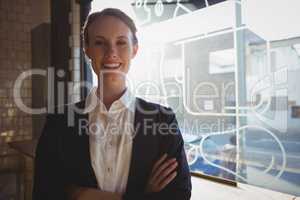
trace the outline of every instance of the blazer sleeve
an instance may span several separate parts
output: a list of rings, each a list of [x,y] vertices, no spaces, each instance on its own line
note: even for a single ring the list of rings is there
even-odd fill
[[[168,124],[167,129],[163,128],[160,130],[161,138],[160,140],[161,146],[160,148],[161,154],[168,153],[169,157],[176,158],[178,164],[177,171],[177,175],[174,180],[167,185],[162,191],[145,196],[144,200],[163,200],[167,199],[178,200],[189,200],[191,196],[191,191],[192,187],[191,182],[191,177],[188,165],[184,148],[184,143],[175,115],[171,109],[167,108],[166,112],[161,114],[160,121],[164,123]]]
[[[47,117],[46,123],[45,125],[37,146],[34,167],[34,174],[33,191],[32,196],[33,200],[61,200],[66,199],[64,191],[64,177],[62,171],[62,163],[59,155],[59,149],[60,143],[59,134],[64,129],[58,124],[59,118],[55,115],[50,115],[50,113]]]

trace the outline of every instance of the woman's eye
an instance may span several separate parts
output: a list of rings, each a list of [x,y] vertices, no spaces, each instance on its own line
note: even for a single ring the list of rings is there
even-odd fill
[[[104,43],[103,41],[102,41],[96,41],[95,44],[100,46],[105,44]]]
[[[118,40],[117,45],[122,45],[120,46],[125,45],[128,43],[125,41],[119,41]]]

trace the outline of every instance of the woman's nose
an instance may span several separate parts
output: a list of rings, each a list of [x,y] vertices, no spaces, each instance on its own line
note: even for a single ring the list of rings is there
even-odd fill
[[[116,58],[117,56],[117,50],[115,46],[113,45],[109,45],[109,47],[107,49],[106,53],[106,57],[111,58]]]

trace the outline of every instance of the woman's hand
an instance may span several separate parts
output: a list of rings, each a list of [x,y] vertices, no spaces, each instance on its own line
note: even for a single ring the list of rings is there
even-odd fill
[[[164,154],[154,165],[147,183],[146,189],[146,193],[151,193],[160,191],[167,185],[176,177],[177,173],[175,170],[178,164],[176,160],[177,159],[171,158],[172,159],[167,159],[167,154]]]

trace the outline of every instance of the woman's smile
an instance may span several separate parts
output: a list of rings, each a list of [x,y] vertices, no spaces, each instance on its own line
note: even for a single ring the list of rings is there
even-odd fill
[[[109,70],[114,69],[119,69],[121,67],[121,63],[103,63],[102,65],[104,69],[111,69]]]
[[[85,46],[86,53],[91,60],[94,64],[92,66],[96,74],[100,75],[98,78],[99,79],[103,78],[101,75],[105,74],[105,78],[112,77],[116,80],[121,81],[120,83],[125,85],[124,78],[128,72],[130,67],[130,61],[137,54],[138,45],[134,43],[133,39],[133,35],[131,31],[127,25],[119,19],[115,17],[109,16],[105,16],[95,21],[90,25],[89,30],[89,44]],[[105,84],[110,84],[110,81],[106,81]],[[115,73],[109,73],[111,72],[117,72]],[[110,78],[105,80],[111,80]]]

